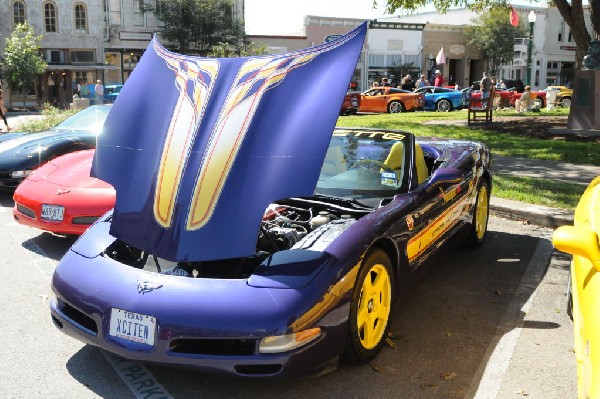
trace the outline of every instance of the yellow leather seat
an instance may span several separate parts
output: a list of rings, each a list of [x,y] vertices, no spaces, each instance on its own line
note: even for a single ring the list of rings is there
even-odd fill
[[[391,148],[385,161],[385,164],[396,173],[397,176],[400,177],[400,173],[404,162],[404,144],[401,142],[396,142]]]
[[[429,176],[428,168],[425,161],[423,151],[421,147],[418,143],[415,143],[415,165],[417,173],[418,183],[419,185],[427,180]]]

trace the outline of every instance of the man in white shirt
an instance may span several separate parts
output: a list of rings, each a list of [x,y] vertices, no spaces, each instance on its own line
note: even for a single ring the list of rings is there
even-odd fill
[[[104,90],[102,83],[102,82],[99,78],[96,85],[95,86],[95,104],[103,104],[103,100]]]

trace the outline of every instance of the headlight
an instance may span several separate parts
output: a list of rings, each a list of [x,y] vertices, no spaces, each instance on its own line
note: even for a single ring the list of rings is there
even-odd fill
[[[11,177],[14,178],[24,178],[30,175],[33,171],[34,170],[20,170],[18,171],[14,171],[11,173]]]
[[[321,328],[317,327],[299,332],[290,334],[266,337],[261,340],[259,346],[259,353],[278,353],[290,351],[297,348],[305,345],[320,337],[322,334]]]

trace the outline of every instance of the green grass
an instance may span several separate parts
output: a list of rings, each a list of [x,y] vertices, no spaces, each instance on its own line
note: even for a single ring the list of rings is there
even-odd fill
[[[480,141],[486,144],[494,154],[545,160],[549,160],[579,164],[586,164],[600,166],[600,153],[597,149],[598,144],[592,142],[555,140],[543,139],[525,136],[514,135],[494,130],[493,125],[471,128],[467,126],[448,124],[423,124],[433,120],[466,120],[467,116],[465,111],[447,112],[449,113],[424,112],[393,114],[359,115],[342,117],[338,119],[337,126],[347,126],[405,130],[419,136],[430,136]],[[561,110],[550,112],[520,114],[524,118],[532,118],[543,115],[567,115],[567,111]],[[498,116],[504,115],[517,116],[514,111],[501,111],[494,114]]]
[[[578,202],[586,187],[583,185],[553,181],[546,179],[518,176],[503,174],[494,174],[493,183],[492,195],[501,198],[557,208],[570,209],[574,209]]]
[[[48,106],[43,108],[42,112],[43,118],[32,119],[23,123],[18,126],[18,131],[29,132],[37,132],[46,130],[57,125],[70,116],[76,113],[79,110],[61,110],[54,107]]]
[[[583,164],[600,165],[600,152],[596,148],[598,144],[582,142],[550,140],[512,135],[502,132],[494,131],[492,127],[476,128],[472,129],[466,126],[447,124],[424,124],[424,122],[446,120],[466,120],[466,112],[450,112],[446,113],[428,112],[416,112],[416,113],[361,115],[342,117],[338,119],[337,126],[353,126],[379,128],[409,131],[418,136],[429,136],[481,141],[487,144],[494,154]],[[545,179],[499,174],[494,174],[493,195],[497,197],[553,207],[568,209],[574,209],[585,187],[581,185],[558,182]],[[57,125],[76,111],[64,111],[48,106],[41,113],[46,117],[21,124],[19,130],[32,132],[41,131]],[[567,111],[559,109],[549,113],[544,112],[540,115],[566,115]],[[495,114],[515,116],[514,111],[500,111]],[[523,117],[537,117],[540,113],[523,114]]]

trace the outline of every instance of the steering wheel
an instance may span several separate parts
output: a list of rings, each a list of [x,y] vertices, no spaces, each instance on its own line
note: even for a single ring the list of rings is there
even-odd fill
[[[355,163],[351,166],[351,170],[358,166],[364,164],[373,164],[378,166],[384,169],[385,170],[392,171],[393,169],[382,161],[371,159],[361,159],[354,162]]]

